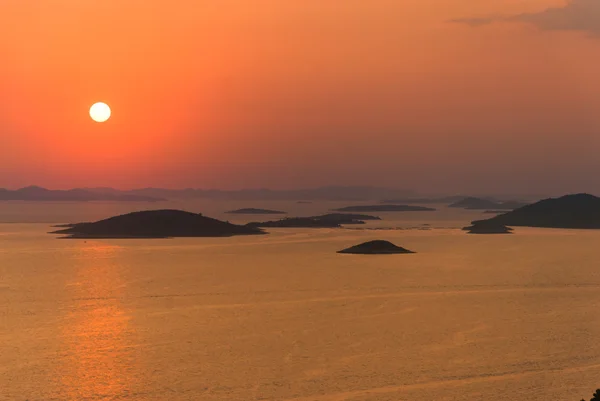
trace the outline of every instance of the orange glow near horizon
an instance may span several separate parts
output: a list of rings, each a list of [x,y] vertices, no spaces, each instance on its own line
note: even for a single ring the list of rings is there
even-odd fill
[[[285,187],[336,184],[369,184],[439,190],[451,184],[457,190],[483,186],[491,178],[497,185],[528,185],[511,181],[510,174],[527,172],[542,185],[553,185],[552,172],[568,170],[578,176],[595,167],[600,119],[591,105],[600,104],[600,84],[596,78],[600,41],[577,32],[545,32],[522,23],[498,23],[481,27],[449,22],[453,19],[538,12],[567,4],[564,0],[491,0],[486,2],[429,0],[318,1],[286,2],[274,0],[212,2],[147,0],[89,2],[70,0],[53,1],[9,0],[0,3],[0,52],[3,56],[0,72],[0,188],[37,184],[55,188],[83,186],[146,187]],[[86,110],[99,98],[118,111],[104,124],[93,123]],[[509,168],[504,167],[508,157],[514,160]]]

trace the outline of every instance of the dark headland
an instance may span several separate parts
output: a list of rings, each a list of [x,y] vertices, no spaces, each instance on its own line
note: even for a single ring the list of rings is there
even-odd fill
[[[258,215],[265,214],[286,214],[286,212],[274,210],[255,208],[244,208],[235,210],[225,212],[231,214],[253,214],[251,215],[258,214]]]
[[[415,252],[406,249],[398,246],[388,241],[380,240],[375,240],[367,242],[345,249],[338,251],[338,253],[351,254],[410,254]]]
[[[61,234],[71,238],[91,239],[96,238],[158,238],[181,237],[224,237],[240,235],[265,234],[259,228],[237,225],[203,216],[199,214],[176,210],[154,210],[135,212],[117,216],[96,222],[73,224],[68,228],[52,232],[52,234]]]
[[[411,212],[430,211],[434,211],[437,209],[422,206],[402,205],[395,205],[382,204],[378,205],[368,205],[350,206],[337,209],[334,209],[334,211],[341,212]]]
[[[343,224],[364,224],[366,220],[380,220],[379,217],[370,215],[356,214],[330,213],[330,214],[316,216],[287,218],[275,221],[257,222],[248,223],[247,225],[251,227],[265,227],[288,228],[335,228],[339,227]]]
[[[486,220],[473,221],[474,226],[483,222],[499,224],[509,226],[519,226],[549,228],[584,229],[600,229],[600,198],[589,194],[574,194],[556,198],[550,198],[531,204],[501,215],[496,216]]]

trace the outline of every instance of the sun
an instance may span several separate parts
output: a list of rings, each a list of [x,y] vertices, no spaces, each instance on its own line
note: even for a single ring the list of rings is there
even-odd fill
[[[109,106],[105,103],[101,102],[97,102],[90,107],[89,113],[91,118],[95,121],[101,123],[106,121],[110,118],[111,114],[111,110]]]

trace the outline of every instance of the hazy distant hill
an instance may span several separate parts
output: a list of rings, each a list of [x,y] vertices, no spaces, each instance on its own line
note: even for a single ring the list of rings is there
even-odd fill
[[[364,186],[328,186],[311,189],[285,190],[255,189],[229,190],[207,189],[172,189],[148,188],[120,191],[110,188],[86,188],[86,190],[98,193],[117,193],[138,195],[171,199],[192,199],[199,198],[223,200],[296,200],[308,201],[327,200],[332,201],[375,200],[400,197],[408,197],[413,195],[412,191],[405,190]]]
[[[83,189],[59,190],[51,190],[36,186],[31,186],[11,191],[0,187],[0,201],[14,200],[21,201],[121,201],[125,202],[129,201],[138,202],[153,202],[165,200],[163,198],[134,194],[130,194],[117,192],[113,193],[106,193],[94,192]]]

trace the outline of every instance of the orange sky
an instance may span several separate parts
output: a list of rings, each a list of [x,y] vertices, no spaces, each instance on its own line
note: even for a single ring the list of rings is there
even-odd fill
[[[433,192],[490,191],[566,191],[599,189],[600,107],[600,38],[600,13],[580,28],[570,25],[567,30],[548,29],[554,18],[573,18],[571,4],[563,0],[289,0],[164,1],[160,0],[1,0],[0,17],[0,188],[36,184],[54,188],[85,186],[141,187],[146,186],[224,188],[257,187],[285,188],[337,184],[374,184]],[[94,123],[86,113],[96,100],[109,103],[114,116],[105,124]],[[477,27],[451,20],[489,17],[498,21]],[[593,8],[589,0],[572,0]],[[543,13],[552,6],[561,13]],[[590,32],[590,21],[599,28]]]

